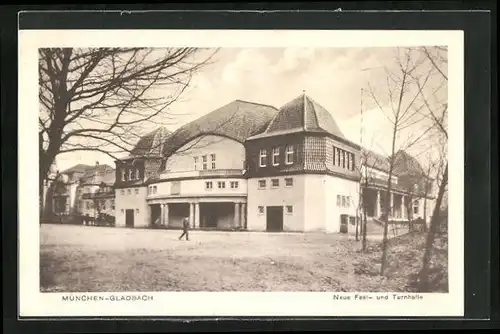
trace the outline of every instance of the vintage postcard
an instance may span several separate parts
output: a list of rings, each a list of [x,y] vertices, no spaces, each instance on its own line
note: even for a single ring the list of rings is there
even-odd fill
[[[140,30],[19,30],[19,172],[19,270],[20,316],[159,316],[462,316],[464,311],[463,122],[463,35],[462,31]]]

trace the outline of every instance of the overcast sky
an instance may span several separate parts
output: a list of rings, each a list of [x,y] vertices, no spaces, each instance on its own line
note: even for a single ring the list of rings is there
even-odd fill
[[[181,100],[171,106],[171,113],[178,114],[175,124],[159,121],[172,130],[191,120],[199,117],[237,99],[272,105],[278,108],[305,91],[313,99],[329,111],[346,137],[359,144],[361,140],[361,127],[363,131],[363,145],[380,153],[390,153],[390,126],[385,115],[376,107],[371,99],[365,93],[363,100],[364,110],[361,118],[361,89],[367,87],[368,81],[374,87],[386,85],[384,67],[393,68],[396,49],[390,48],[343,48],[313,49],[280,48],[258,49],[220,49],[213,59],[213,63],[205,68],[193,77],[192,84]],[[103,154],[92,152],[76,152],[60,155],[57,159],[57,168],[63,170],[79,163],[93,164],[97,161],[114,166],[113,159]],[[155,129],[156,124],[144,124],[144,131]],[[418,133],[418,127],[405,130],[410,133]]]

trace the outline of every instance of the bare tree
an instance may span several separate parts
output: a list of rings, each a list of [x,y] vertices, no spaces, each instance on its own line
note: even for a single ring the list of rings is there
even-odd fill
[[[104,153],[119,161],[117,154],[131,149],[136,139],[142,135],[141,131],[145,124],[156,119],[171,120],[177,116],[169,111],[168,107],[178,100],[190,85],[192,75],[209,63],[214,53],[213,51],[202,52],[195,48],[164,48],[160,49],[142,48],[39,48],[39,100],[40,104],[39,123],[39,171],[40,195],[51,165],[58,154],[79,151],[95,151]]]
[[[441,138],[441,146],[442,148],[439,161],[440,165],[438,169],[436,178],[439,184],[439,188],[437,197],[430,224],[429,231],[427,235],[425,249],[422,263],[422,267],[419,273],[419,289],[424,292],[430,290],[429,281],[429,269],[433,246],[436,234],[439,227],[441,207],[448,183],[448,161],[446,151],[448,138],[447,121],[448,103],[437,98],[435,94],[426,94],[424,87],[418,79],[417,84],[420,96],[425,106],[425,116],[429,118],[432,122],[434,127]],[[447,67],[447,50],[443,47],[433,47],[435,48],[422,47],[420,51],[424,54],[426,59],[439,74],[443,82],[448,82]]]
[[[401,146],[397,141],[402,130],[412,127],[416,129],[416,125],[424,119],[419,113],[424,105],[418,103],[419,91],[415,92],[413,88],[414,82],[414,78],[419,71],[419,67],[423,64],[423,58],[414,48],[406,48],[398,50],[395,58],[396,62],[395,70],[386,70],[386,86],[383,93],[377,94],[369,84],[370,95],[378,108],[382,111],[391,125],[391,151],[388,157],[388,167],[387,190],[385,193],[384,204],[382,210],[382,221],[384,225],[381,266],[381,275],[385,273],[388,244],[388,227],[390,215],[393,209],[390,202],[390,196],[393,186],[393,178],[395,162],[395,154],[397,151],[397,147],[409,147],[413,145],[428,133],[427,129]],[[422,87],[425,87],[432,74],[431,70],[421,76],[419,76]]]

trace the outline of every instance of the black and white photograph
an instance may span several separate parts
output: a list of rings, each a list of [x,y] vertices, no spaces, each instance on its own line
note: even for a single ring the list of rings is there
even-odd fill
[[[34,118],[22,131],[32,151],[24,150],[21,169],[31,176],[25,205],[30,217],[20,221],[21,247],[20,279],[26,295],[37,294],[41,305],[24,305],[27,310],[43,310],[50,315],[140,315],[263,314],[378,315],[397,315],[463,312],[463,197],[462,172],[463,76],[460,32],[378,32],[244,31],[153,31],[64,31],[48,37],[34,30],[20,33],[20,116]]]

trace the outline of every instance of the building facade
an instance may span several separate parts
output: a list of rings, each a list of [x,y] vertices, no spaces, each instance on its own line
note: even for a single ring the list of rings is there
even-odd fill
[[[391,202],[389,216],[391,220],[408,220],[416,217],[429,218],[432,210],[432,181],[424,177],[422,169],[416,160],[405,152],[398,152],[394,160],[391,192],[387,196],[388,158],[362,148],[345,138],[330,112],[304,93],[280,108],[251,102],[236,100],[180,128],[172,133],[161,127],[141,138],[129,157],[116,161],[115,195],[116,199],[116,226],[137,227],[182,228],[182,218],[189,217],[193,229],[247,230],[260,231],[310,231],[339,232],[348,221],[366,211],[368,218],[380,219],[386,200]]]

